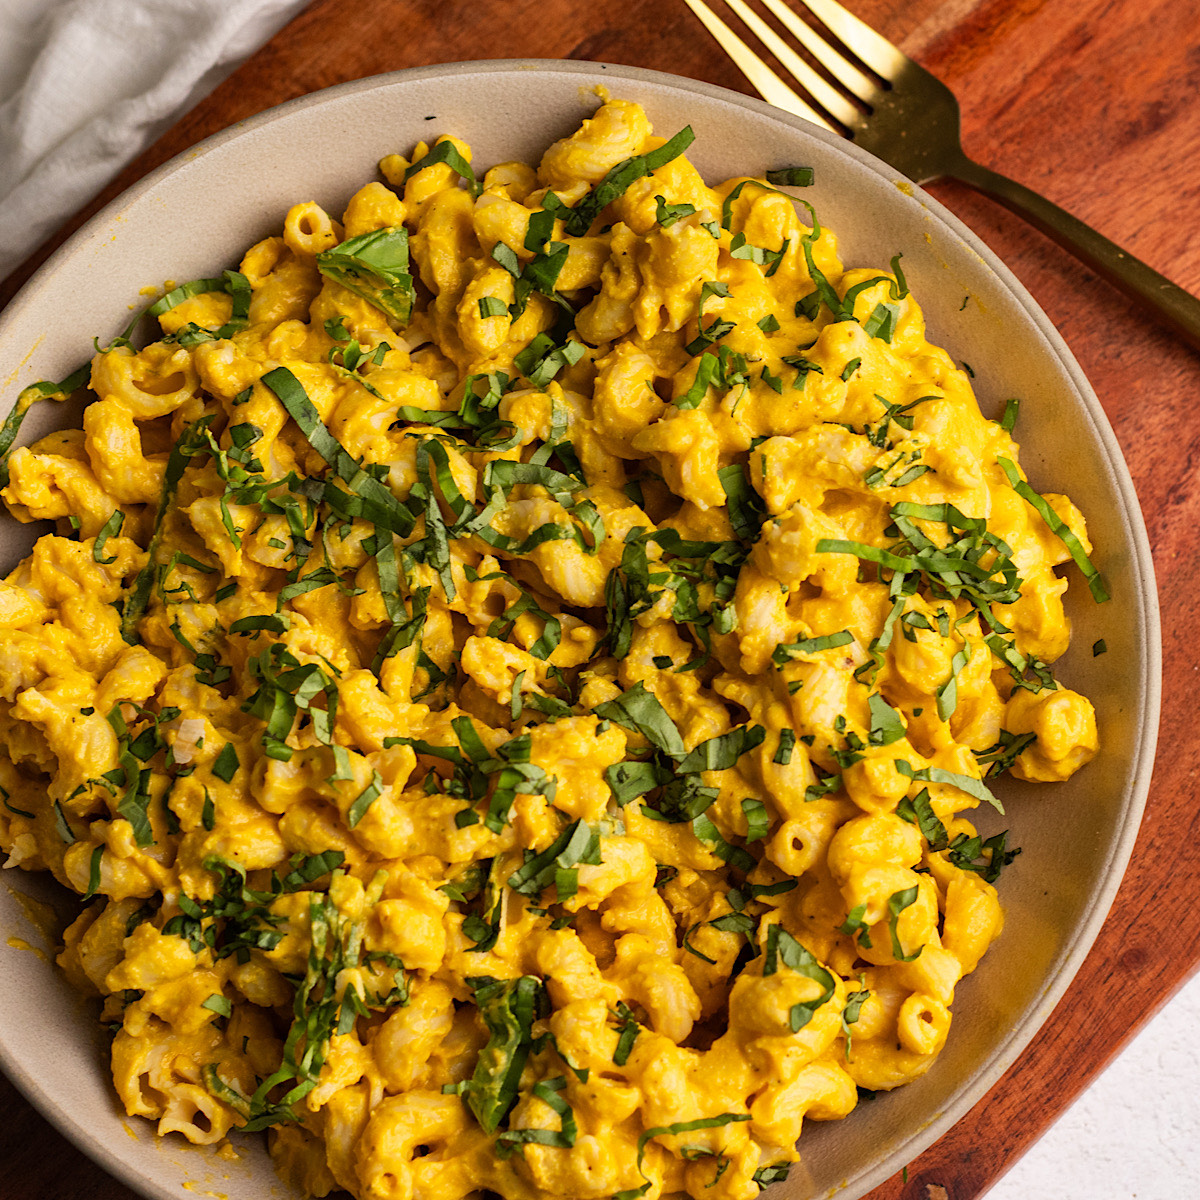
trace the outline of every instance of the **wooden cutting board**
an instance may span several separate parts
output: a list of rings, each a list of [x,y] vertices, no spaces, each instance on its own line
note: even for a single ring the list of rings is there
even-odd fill
[[[1143,505],[1156,562],[1163,616],[1165,673],[1161,752],[1134,857],[1103,932],[1062,1004],[1007,1076],[950,1132],[869,1200],[933,1200],[978,1198],[1049,1125],[1142,1022],[1192,973],[1200,957],[1200,821],[1195,804],[1200,752],[1194,716],[1200,613],[1193,568],[1200,514],[1200,355],[1177,344],[1148,316],[1018,219],[956,184],[931,189],[1011,267],[1057,325],[1092,382],[1122,444]],[[850,0],[857,13],[940,76],[961,99],[967,151],[1061,204],[1194,293],[1200,292],[1200,44],[1192,0]],[[592,59],[663,70],[749,93],[750,89],[680,0],[317,0],[121,175],[105,193],[0,288],[1,305],[63,236],[149,170],[208,135],[285,100],[347,80],[406,67],[465,59],[526,57]],[[0,1196],[133,1200],[133,1195],[72,1148],[0,1079]]]

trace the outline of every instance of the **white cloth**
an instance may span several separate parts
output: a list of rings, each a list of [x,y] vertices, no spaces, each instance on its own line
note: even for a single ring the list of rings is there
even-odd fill
[[[96,195],[132,159],[302,9],[309,0],[0,0],[0,280],[8,274],[66,219]]]

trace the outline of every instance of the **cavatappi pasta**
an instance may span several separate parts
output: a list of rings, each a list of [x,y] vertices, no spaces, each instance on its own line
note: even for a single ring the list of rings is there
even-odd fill
[[[1013,852],[965,820],[1004,769],[1028,781],[1065,779],[1096,750],[1093,708],[1049,673],[1069,641],[1057,566],[1074,555],[1101,599],[1082,517],[1066,497],[1034,494],[1020,474],[1011,418],[984,420],[965,374],[931,344],[901,270],[843,269],[833,234],[779,188],[806,182],[800,169],[708,187],[684,156],[690,130],[662,142],[637,104],[610,100],[534,166],[505,162],[475,179],[468,147],[449,138],[385,160],[338,220],[307,202],[224,276],[171,288],[151,309],[159,340],[102,348],[81,380],[27,390],[17,407],[90,383],[83,425],[10,453],[3,498],[18,519],[58,522],[0,587],[0,839],[12,865],[49,872],[85,899],[59,961],[77,987],[103,998],[116,1087],[127,1110],[202,1144],[265,1127],[282,1176],[318,1197],[342,1188],[365,1200],[658,1198],[747,1200],[794,1162],[803,1121],[846,1117],[862,1089],[892,1089],[927,1071],[947,1038],[955,989],[1003,926],[994,880]]]

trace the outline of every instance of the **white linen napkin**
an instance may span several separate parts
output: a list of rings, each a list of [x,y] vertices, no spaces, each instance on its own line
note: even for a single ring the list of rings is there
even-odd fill
[[[302,9],[309,0],[0,0],[0,280],[8,274],[69,216],[91,199],[132,159]]]

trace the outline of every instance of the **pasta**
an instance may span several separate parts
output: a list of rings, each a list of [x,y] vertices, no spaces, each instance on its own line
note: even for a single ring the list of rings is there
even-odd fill
[[[788,1171],[804,1121],[847,1117],[862,1090],[893,1089],[927,1072],[947,1039],[956,987],[1002,930],[995,880],[1017,851],[967,821],[1004,770],[1028,781],[1064,780],[1097,752],[1093,706],[1051,674],[1070,637],[1056,566],[1075,559],[1098,600],[1105,598],[1081,514],[1065,495],[1038,496],[1020,474],[1012,404],[998,422],[982,418],[965,373],[930,343],[901,269],[843,269],[834,235],[798,197],[803,168],[708,186],[685,158],[691,130],[660,139],[637,104],[605,98],[593,117],[531,165],[503,163],[476,177],[468,147],[449,136],[386,159],[338,220],[307,201],[223,276],[171,287],[148,311],[160,328],[147,346],[119,337],[72,380],[26,389],[0,435],[7,452],[31,402],[91,387],[82,425],[7,454],[2,497],[17,519],[58,522],[0,587],[0,842],[11,866],[48,871],[84,899],[58,961],[75,987],[102,1000],[116,1089],[127,1110],[202,1145],[263,1129],[282,1177],[315,1197],[343,1188],[362,1200],[456,1200],[484,1189],[510,1200],[690,1197],[746,1200]]]

